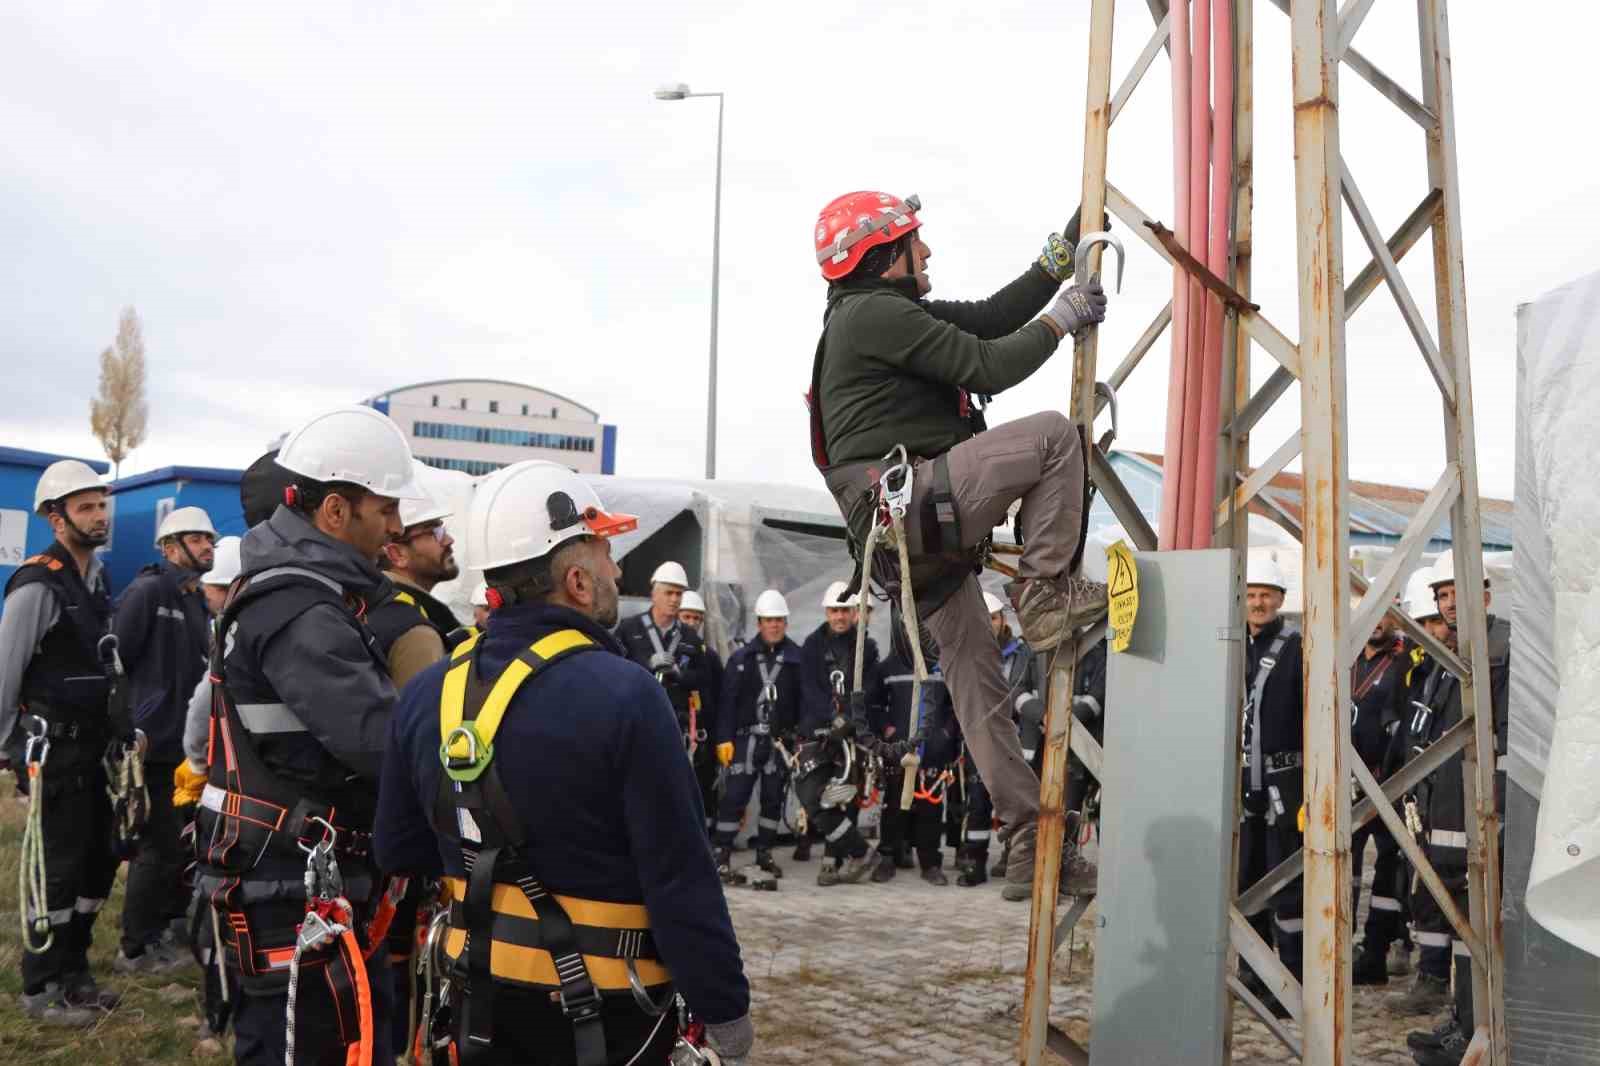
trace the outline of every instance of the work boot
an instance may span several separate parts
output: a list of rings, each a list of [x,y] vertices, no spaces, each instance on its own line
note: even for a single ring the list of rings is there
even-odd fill
[[[1459,1023],[1453,1014],[1428,1031],[1416,1030],[1409,1032],[1406,1039],[1407,1047],[1413,1051],[1429,1051],[1443,1047],[1445,1039],[1451,1034],[1459,1032]]]
[[[885,883],[893,879],[897,872],[897,864],[889,854],[880,854],[876,864],[871,873],[871,880],[875,883]]]
[[[851,884],[858,883],[869,875],[879,865],[886,860],[890,863],[890,870],[893,871],[892,860],[885,856],[880,856],[876,849],[869,849],[864,855],[857,857],[846,857],[840,865],[836,875],[839,883]]]
[[[987,856],[985,852],[968,851],[958,862],[956,884],[961,887],[973,887],[986,883],[990,877],[987,867]]]
[[[114,1010],[122,1001],[122,994],[113,990],[100,987],[89,971],[80,971],[75,973],[64,975],[65,995],[69,1003],[75,1006],[107,1011]],[[189,961],[193,962],[192,956]]]
[[[781,879],[784,875],[783,869],[777,864],[769,850],[758,850],[756,856],[756,865],[775,879]]]
[[[1387,958],[1387,969],[1390,976],[1404,976],[1409,974],[1413,971],[1412,954],[1412,945],[1403,941],[1391,943]]]
[[[1434,977],[1419,971],[1410,990],[1391,998],[1388,1005],[1391,1012],[1401,1015],[1420,1015],[1436,1013],[1451,1004],[1448,978]]]
[[[825,856],[820,865],[816,881],[817,885],[823,887],[830,887],[839,884],[836,860]]]
[[[1031,900],[1037,839],[1037,823],[1029,822],[1015,827],[1009,837],[1008,858],[1005,874],[1005,884],[1002,890],[1002,897],[1009,901]]]
[[[806,862],[810,861],[811,855],[811,840],[807,837],[802,837],[797,843],[793,851],[792,856],[793,861],[798,862]]]
[[[95,1024],[103,1014],[96,1008],[71,1003],[67,998],[60,983],[49,981],[41,991],[31,994],[23,993],[18,996],[19,1005],[26,1015],[48,1026],[86,1028]]]
[[[723,847],[718,850],[716,860],[718,874],[724,884],[735,884],[735,874],[731,864],[731,848]]]
[[[1364,945],[1353,961],[1352,970],[1352,983],[1356,986],[1379,986],[1388,984],[1388,969],[1386,963],[1386,950],[1371,948]]]
[[[147,945],[137,954],[130,957],[122,948],[112,962],[113,970],[119,973],[134,975],[144,975],[163,974],[173,972],[193,963],[192,956],[160,943]]]
[[[1061,894],[1077,897],[1095,896],[1097,890],[1098,870],[1096,864],[1084,857],[1076,846],[1071,846],[1064,858],[1061,871],[1060,886]]]
[[[1464,1059],[1469,1042],[1468,1036],[1457,1027],[1442,1036],[1439,1047],[1413,1051],[1413,1059],[1420,1066],[1458,1066]]]
[[[921,876],[923,880],[931,885],[943,887],[949,884],[948,878],[940,866],[932,866],[922,871]]]
[[[1032,578],[1025,583],[1019,601],[1017,613],[1023,636],[1033,650],[1042,652],[1052,650],[1069,634],[1098,620],[1106,614],[1108,608],[1107,589],[1105,585],[1080,576],[1064,577],[1054,579]]]
[[[913,857],[912,850],[908,843],[903,843],[895,849],[895,865],[897,869],[916,869],[916,863]]]

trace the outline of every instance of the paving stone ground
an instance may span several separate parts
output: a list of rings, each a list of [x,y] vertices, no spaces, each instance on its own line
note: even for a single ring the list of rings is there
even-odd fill
[[[905,869],[890,883],[817,887],[817,860],[797,865],[780,851],[787,873],[777,893],[730,887],[728,897],[752,985],[761,1062],[829,1066],[864,1064],[1014,1064],[1026,960],[1028,904],[1003,901],[996,881],[973,889],[954,886],[933,887]],[[1082,1044],[1090,1043],[1095,909],[1092,905],[1056,959],[1051,1018]],[[1377,1066],[1408,1066],[1412,1061],[1403,1044],[1406,1031],[1432,1025],[1432,1019],[1398,1019],[1383,1007],[1384,998],[1406,988],[1410,978],[1396,978],[1386,988],[1355,988],[1355,1045],[1359,1061]],[[1283,1045],[1242,1006],[1235,1010],[1234,1063],[1239,1066],[1295,1061]]]

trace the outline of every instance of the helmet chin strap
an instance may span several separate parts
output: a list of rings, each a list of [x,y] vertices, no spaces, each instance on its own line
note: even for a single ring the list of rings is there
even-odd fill
[[[107,535],[103,534],[97,538],[93,535],[82,530],[75,524],[68,514],[64,506],[58,506],[57,512],[65,524],[77,537],[81,542],[90,547],[97,547],[106,543]]]

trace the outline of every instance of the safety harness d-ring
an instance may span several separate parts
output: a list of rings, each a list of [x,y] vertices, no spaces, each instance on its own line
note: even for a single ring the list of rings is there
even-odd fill
[[[487,769],[493,757],[493,743],[483,743],[471,723],[463,723],[447,733],[440,747],[440,757],[445,771],[451,780],[464,783],[476,781]],[[465,742],[467,751],[464,757],[451,754],[458,738]]]

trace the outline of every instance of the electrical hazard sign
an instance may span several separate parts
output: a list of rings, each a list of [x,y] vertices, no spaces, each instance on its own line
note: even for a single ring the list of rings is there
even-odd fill
[[[1132,553],[1125,541],[1120,540],[1106,549],[1108,579],[1107,583],[1109,603],[1108,622],[1112,629],[1110,647],[1112,651],[1122,652],[1128,649],[1139,607],[1138,577],[1136,564]]]

